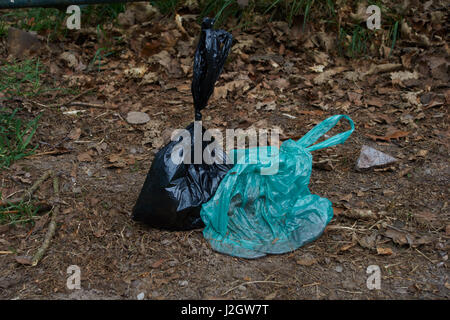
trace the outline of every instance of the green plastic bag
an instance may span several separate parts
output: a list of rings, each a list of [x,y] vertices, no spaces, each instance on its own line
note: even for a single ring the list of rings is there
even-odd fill
[[[221,182],[214,196],[202,206],[201,217],[206,226],[203,232],[204,236],[216,251],[238,257],[255,258],[269,254],[279,254],[295,250],[301,246],[318,238],[333,216],[332,204],[329,200],[310,193],[308,186],[312,169],[312,151],[336,145],[344,142],[354,130],[354,122],[347,115],[334,115],[318,124],[298,141],[288,140],[283,142],[279,149],[274,146],[260,147],[234,151],[229,155],[235,160],[235,164]],[[342,117],[349,121],[351,129],[314,145],[317,140],[336,125]],[[275,174],[271,174],[270,170],[274,170]]]

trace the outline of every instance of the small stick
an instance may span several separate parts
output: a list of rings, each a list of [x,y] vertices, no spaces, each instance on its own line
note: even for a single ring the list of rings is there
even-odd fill
[[[32,194],[37,190],[42,182],[43,182],[53,174],[52,170],[49,170],[43,174],[24,194],[23,196],[19,198],[15,198],[7,201],[0,201],[0,206],[6,206],[11,204],[15,204],[31,199]]]
[[[319,282],[314,282],[314,283],[302,285],[303,289],[305,287],[316,286],[322,284]]]
[[[18,210],[11,210],[9,211],[1,211],[0,213],[3,214],[15,214],[21,212]]]
[[[349,291],[341,289],[336,289],[336,290],[347,293],[354,294],[362,294],[362,292],[356,291]]]
[[[39,249],[34,256],[33,256],[31,265],[36,266],[42,258],[49,245],[51,240],[55,233],[56,229],[56,218],[59,212],[59,203],[56,203],[52,211],[52,217],[50,222],[49,227],[45,236],[43,243]],[[57,198],[59,195],[59,184],[58,177],[54,177],[53,182],[54,192]]]
[[[71,98],[67,101],[63,103],[58,103],[47,105],[31,100],[27,100],[30,102],[39,106],[47,108],[52,108],[60,106],[64,106],[69,104],[87,93],[93,91],[93,89],[88,89],[75,96]]]
[[[48,151],[34,154],[29,156],[26,156],[27,159],[36,157],[44,155],[47,155],[58,154],[56,155],[68,153],[72,152],[69,150],[51,150],[53,151]]]
[[[279,284],[283,284],[283,283],[276,281],[267,281],[263,280],[265,281],[253,281],[245,282],[232,288],[228,290],[224,293],[221,295],[224,296],[230,292],[238,288],[243,285],[257,283],[268,283]]]
[[[70,99],[61,105],[67,105],[76,100],[87,93],[93,91],[93,89],[90,89],[86,90],[82,92],[74,97]]]
[[[53,173],[52,170],[49,170],[43,174],[32,186],[25,194],[23,198],[25,201],[25,199],[27,196],[31,198],[31,195],[39,188],[40,184],[50,177]]]
[[[71,106],[88,107],[104,109],[108,109],[105,105],[101,104],[88,103],[82,102],[72,102],[65,105],[67,106]]]
[[[14,252],[10,251],[0,251],[0,254],[11,254]]]
[[[431,259],[416,248],[415,249],[415,250],[429,261],[434,264],[436,262],[432,260]]]

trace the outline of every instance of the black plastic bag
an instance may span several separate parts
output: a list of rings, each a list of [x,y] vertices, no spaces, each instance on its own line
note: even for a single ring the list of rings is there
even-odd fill
[[[187,230],[204,226],[200,216],[201,205],[209,200],[214,194],[221,180],[232,166],[226,162],[226,154],[219,150],[215,150],[215,158],[221,160],[216,163],[208,164],[203,162],[199,164],[191,163],[175,163],[172,159],[172,154],[182,140],[181,137],[179,140],[170,142],[157,153],[149,171],[138,199],[133,209],[133,220],[143,222],[153,227],[174,230]],[[213,30],[214,19],[207,18],[203,20],[201,36],[195,53],[192,88],[195,111],[195,121],[201,120],[201,110],[205,108],[208,100],[213,92],[215,83],[221,72],[231,47],[232,37],[228,32],[221,30]],[[194,159],[194,142],[203,137],[198,137],[197,132],[204,133],[205,129],[201,127],[199,122],[193,122],[186,129],[189,133],[191,138],[187,149],[191,151],[191,159]],[[202,153],[214,140],[207,142],[201,141]]]

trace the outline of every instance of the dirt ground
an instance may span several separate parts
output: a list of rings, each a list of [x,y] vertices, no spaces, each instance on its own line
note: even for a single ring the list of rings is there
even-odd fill
[[[38,54],[49,71],[45,76],[48,84],[80,89],[80,95],[73,101],[73,96],[44,95],[37,98],[2,99],[0,105],[8,109],[22,107],[21,115],[25,118],[42,113],[33,143],[39,145],[35,155],[18,161],[0,173],[1,189],[4,197],[28,188],[49,168],[60,177],[61,211],[57,218],[57,231],[41,262],[35,267],[19,264],[15,256],[33,255],[41,245],[48,227],[48,214],[39,212],[35,226],[20,224],[0,226],[0,250],[15,252],[0,255],[0,299],[136,299],[141,292],[148,299],[447,299],[450,292],[448,268],[450,229],[448,202],[450,174],[448,112],[450,93],[448,82],[448,42],[433,39],[427,47],[411,41],[399,41],[391,57],[350,59],[328,52],[322,41],[309,41],[307,36],[294,34],[295,28],[287,30],[285,23],[273,22],[234,32],[235,44],[208,106],[203,112],[204,127],[211,128],[281,127],[284,138],[299,138],[323,119],[334,114],[347,114],[355,121],[356,129],[345,144],[313,153],[314,165],[310,185],[311,192],[332,200],[335,215],[322,236],[317,240],[293,252],[250,260],[214,253],[199,230],[184,232],[161,231],[133,222],[129,217],[156,151],[166,143],[170,128],[184,128],[194,119],[190,88],[195,37],[199,30],[194,20],[186,22],[187,36],[166,16],[161,22],[128,29],[126,41],[113,45],[120,53],[104,59],[101,69],[76,69],[95,53],[95,29],[69,34],[64,41],[46,44]],[[359,172],[354,167],[364,144],[395,157],[397,161],[385,167]],[[66,288],[67,267],[77,264],[81,271],[81,291]],[[369,290],[367,267],[377,264],[381,271],[381,289]],[[150,121],[141,125],[130,125],[126,119],[129,111],[141,111],[150,115]],[[35,193],[36,198],[45,201],[52,197],[52,185],[49,179]],[[71,66],[61,55],[64,51],[74,53],[76,64]],[[1,39],[0,60],[8,57],[6,39]],[[334,129],[337,133],[348,127],[343,124]],[[77,115],[66,112],[82,109]]]

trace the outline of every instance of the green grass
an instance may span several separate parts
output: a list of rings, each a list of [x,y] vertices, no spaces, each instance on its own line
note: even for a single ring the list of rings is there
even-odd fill
[[[180,2],[179,0],[153,0],[149,2],[151,3],[150,4],[155,7],[163,14],[173,14],[176,10]]]
[[[7,26],[5,22],[0,20],[0,38],[5,37],[7,34]]]
[[[28,8],[26,9],[18,9],[10,10],[0,15],[0,37],[7,35],[7,26],[11,26],[28,31],[35,31],[43,34],[47,33],[51,41],[58,36],[67,36],[68,30],[64,24],[64,20],[68,15],[65,10],[61,10],[53,8]],[[120,13],[125,11],[125,3],[112,3],[114,4],[96,5],[89,5],[81,7],[81,28],[89,26],[107,23],[115,20]]]
[[[11,165],[15,161],[27,156],[33,154],[37,147],[30,147],[31,140],[36,131],[38,124],[39,116],[29,121],[23,121],[17,114],[18,108],[11,113],[0,111],[0,170]]]
[[[338,43],[338,50],[341,55],[346,55],[353,58],[363,55],[369,54],[369,48],[372,41],[373,41],[374,35],[373,31],[359,25],[355,25],[350,27],[343,27],[339,30]],[[350,36],[350,41],[347,40]]]
[[[81,8],[81,27],[86,26],[98,25],[101,24],[108,23],[115,20],[119,14],[125,11],[125,3],[111,3],[113,4],[97,5],[88,5]]]
[[[64,29],[63,22],[66,15],[65,12],[57,9],[49,8],[31,8],[27,9],[17,9],[8,11],[0,16],[0,20],[4,21],[4,29],[6,34],[6,24],[27,31],[48,32],[50,37],[53,37]],[[1,27],[0,25],[0,36],[1,34]]]
[[[97,50],[93,58],[89,64],[88,68],[91,69],[93,69],[96,65],[97,67],[97,71],[99,72],[101,71],[101,67],[105,65],[104,61],[103,63],[102,61],[107,57],[115,54],[115,52],[114,51],[110,51],[110,49],[103,47],[102,47],[98,49]]]
[[[0,78],[0,92],[4,93],[8,96],[24,96],[29,97],[38,95],[43,93],[45,90],[42,85],[41,76],[44,72],[44,68],[38,59],[30,59],[19,62],[15,61],[10,63],[0,60],[0,74],[2,75]]]
[[[40,208],[29,202],[20,202],[22,203],[8,205],[6,206],[0,207],[0,225],[10,224],[9,225],[30,223],[34,226],[34,218]]]

